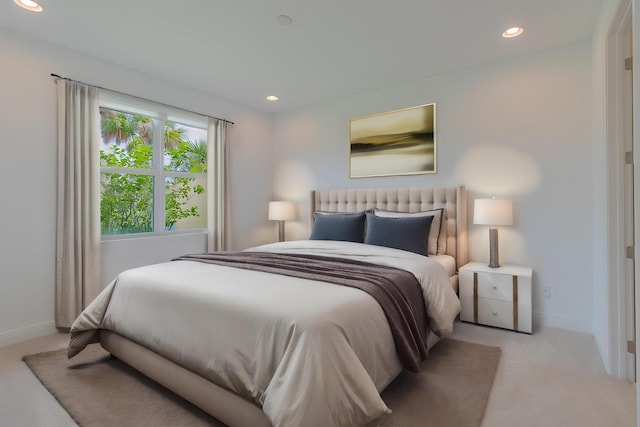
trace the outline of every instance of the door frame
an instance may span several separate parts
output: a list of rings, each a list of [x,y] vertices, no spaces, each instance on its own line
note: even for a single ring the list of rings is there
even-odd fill
[[[627,332],[626,328],[628,312],[626,301],[625,267],[626,253],[625,246],[624,169],[619,166],[624,163],[625,154],[624,137],[624,98],[623,94],[624,54],[624,38],[632,26],[632,0],[621,0],[607,38],[606,69],[607,76],[606,91],[607,112],[606,118],[607,189],[607,253],[609,305],[609,348],[610,374],[623,379],[633,378],[634,373],[627,368]],[[635,158],[639,154],[634,143],[634,162],[640,166]],[[635,188],[636,194],[634,198],[638,200],[638,186],[636,182]],[[634,222],[638,233],[638,217]],[[638,294],[636,277],[636,295]]]
[[[632,120],[634,132],[633,138],[634,160],[636,164],[640,165],[640,72],[637,65],[632,72],[633,91],[632,98],[633,118]],[[634,221],[636,225],[635,234],[636,249],[635,250],[635,273],[636,277],[635,302],[636,313],[639,313],[640,303],[640,294],[639,290],[640,272],[640,251],[637,246],[640,240],[640,210],[640,172],[635,174],[634,181],[634,199],[636,203]],[[632,4],[632,52],[636,65],[640,60],[640,0],[631,0]],[[640,392],[636,391],[636,419],[637,426],[640,426]],[[636,339],[636,373],[640,373],[640,340]],[[640,331],[640,316],[636,315],[636,332]]]

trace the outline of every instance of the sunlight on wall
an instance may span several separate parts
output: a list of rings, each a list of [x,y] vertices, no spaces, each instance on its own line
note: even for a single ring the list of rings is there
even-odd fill
[[[530,157],[520,151],[504,146],[495,146],[485,145],[480,147],[471,148],[466,151],[458,164],[455,175],[459,182],[464,182],[468,191],[489,195],[506,196],[518,195],[531,192],[539,186],[541,179],[539,165]]]
[[[279,189],[278,193],[274,196],[283,200],[298,201],[303,199],[308,200],[310,189],[315,189],[315,180],[309,166],[299,161],[282,163],[278,167],[274,174],[274,188]]]

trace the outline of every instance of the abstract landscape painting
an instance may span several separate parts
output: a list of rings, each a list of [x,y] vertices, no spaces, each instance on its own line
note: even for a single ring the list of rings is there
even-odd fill
[[[350,120],[350,178],[398,175],[427,174],[436,172],[435,110],[435,104],[428,104],[420,106],[402,109]]]

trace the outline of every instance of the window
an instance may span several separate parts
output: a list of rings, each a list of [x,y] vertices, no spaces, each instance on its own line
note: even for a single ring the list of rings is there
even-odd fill
[[[207,179],[207,137],[206,122],[199,123],[189,118],[169,117],[166,113],[109,108],[102,106],[100,110],[102,135],[100,151],[101,183],[100,217],[102,236],[125,235],[136,233],[168,233],[184,230],[207,228],[206,195]]]

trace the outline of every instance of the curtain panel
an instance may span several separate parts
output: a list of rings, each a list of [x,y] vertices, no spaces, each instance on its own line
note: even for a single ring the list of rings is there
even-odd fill
[[[56,294],[55,319],[56,327],[68,328],[80,313],[97,295],[101,291],[100,276],[100,186],[99,155],[100,137],[99,92],[98,88],[57,78],[58,108],[58,168],[57,191]]]
[[[227,166],[228,162],[227,141],[228,122],[224,120],[213,118],[209,118],[208,127],[208,189],[207,211],[208,235],[208,252],[220,251],[228,249],[227,236],[227,208],[228,204],[227,177]]]

